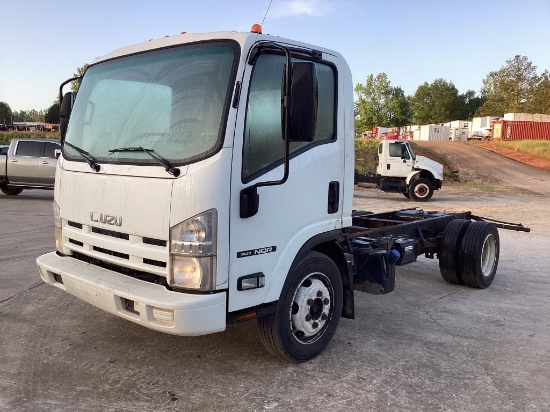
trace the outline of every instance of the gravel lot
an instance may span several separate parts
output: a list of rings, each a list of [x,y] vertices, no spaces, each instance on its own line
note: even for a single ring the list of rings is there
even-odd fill
[[[106,411],[181,410],[227,411],[312,411],[323,410],[348,411],[550,411],[550,325],[550,227],[548,220],[550,191],[539,190],[542,184],[550,184],[550,172],[537,171],[531,188],[491,181],[491,190],[445,187],[427,204],[414,203],[400,195],[388,194],[369,188],[356,188],[355,208],[378,211],[419,206],[434,210],[470,210],[481,216],[522,223],[532,228],[532,234],[501,231],[501,260],[493,286],[482,291],[445,283],[439,274],[437,261],[422,258],[415,264],[397,269],[396,291],[383,297],[356,292],[356,320],[342,319],[333,342],[319,358],[302,365],[287,364],[271,357],[261,345],[254,322],[229,327],[224,333],[192,338],[183,338],[156,333],[103,312],[41,282],[35,263],[36,257],[53,249],[52,192],[26,191],[18,197],[0,196],[0,349],[0,410],[49,411],[99,410]]]

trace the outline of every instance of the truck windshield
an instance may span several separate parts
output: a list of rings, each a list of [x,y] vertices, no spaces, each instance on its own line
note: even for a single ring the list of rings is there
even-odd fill
[[[417,159],[416,158],[416,156],[413,150],[411,145],[407,143],[407,147],[410,152],[410,154],[413,160]]]
[[[64,149],[64,157],[73,160],[84,160],[81,155],[74,147],[80,148],[100,163],[149,164],[159,165],[147,152],[134,150],[111,151],[121,147],[146,147],[171,164],[182,165],[210,156],[221,147],[230,97],[234,80],[238,50],[236,43],[224,41],[207,42],[154,51],[120,58],[90,66],[82,80],[71,116]]]

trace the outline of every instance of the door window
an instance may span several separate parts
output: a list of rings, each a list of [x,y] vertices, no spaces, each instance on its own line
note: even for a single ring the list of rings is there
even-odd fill
[[[15,153],[16,156],[40,157],[42,142],[26,141],[19,141]]]
[[[258,57],[252,75],[249,92],[246,116],[242,168],[242,181],[246,183],[253,180],[283,163],[284,156],[283,123],[281,97],[285,57],[280,55],[268,54],[263,54]],[[316,62],[318,77],[318,104],[316,132],[313,142],[291,142],[290,149],[292,154],[297,155],[319,144],[334,141],[336,137],[335,118],[336,96],[335,92],[336,76],[332,66]]]
[[[55,150],[59,150],[60,149],[60,145],[50,142],[46,142],[45,145],[43,157],[45,157],[55,159]]]

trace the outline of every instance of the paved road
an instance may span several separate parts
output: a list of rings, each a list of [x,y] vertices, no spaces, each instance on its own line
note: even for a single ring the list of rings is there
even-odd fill
[[[52,192],[29,191],[17,197],[0,196],[0,411],[65,411],[86,410],[119,411],[169,410],[234,411],[324,411],[550,411],[550,274],[550,233],[529,234],[502,232],[502,255],[496,280],[488,290],[476,290],[447,284],[440,278],[436,261],[424,259],[406,268],[398,268],[397,291],[385,297],[356,293],[357,320],[342,320],[333,342],[319,358],[302,365],[292,365],[276,360],[266,352],[260,342],[253,322],[231,327],[223,333],[193,338],[182,338],[157,333],[105,313],[41,282],[34,261],[36,256],[53,248]],[[392,204],[396,196],[358,189],[356,201],[381,205]],[[529,197],[543,209],[549,203],[540,197]],[[454,194],[450,191],[439,204],[452,203]]]

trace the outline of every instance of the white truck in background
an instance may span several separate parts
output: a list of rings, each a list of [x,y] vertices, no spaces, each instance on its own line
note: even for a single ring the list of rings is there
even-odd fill
[[[178,335],[199,335],[223,331],[228,323],[257,319],[262,341],[270,352],[292,362],[304,362],[320,354],[333,338],[340,317],[354,318],[354,289],[383,294],[394,290],[396,266],[414,262],[418,256],[437,257],[444,280],[477,288],[489,287],[495,276],[499,258],[498,226],[528,231],[521,226],[489,223],[469,212],[449,213],[409,209],[376,214],[352,210],[354,183],[354,112],[353,87],[350,69],[341,55],[334,51],[254,31],[250,33],[229,32],[179,35],[122,48],[98,59],[85,71],[74,106],[72,92],[61,97],[61,131],[63,146],[55,177],[54,206],[56,250],[36,259],[43,281],[117,316],[158,331]],[[51,307],[52,312],[71,309]]]
[[[376,174],[369,174],[355,173],[355,183],[375,183],[382,191],[400,193],[416,201],[428,201],[433,196],[434,190],[441,189],[443,182],[443,165],[423,156],[416,156],[409,142],[400,140],[381,140],[378,147],[378,160]]]

